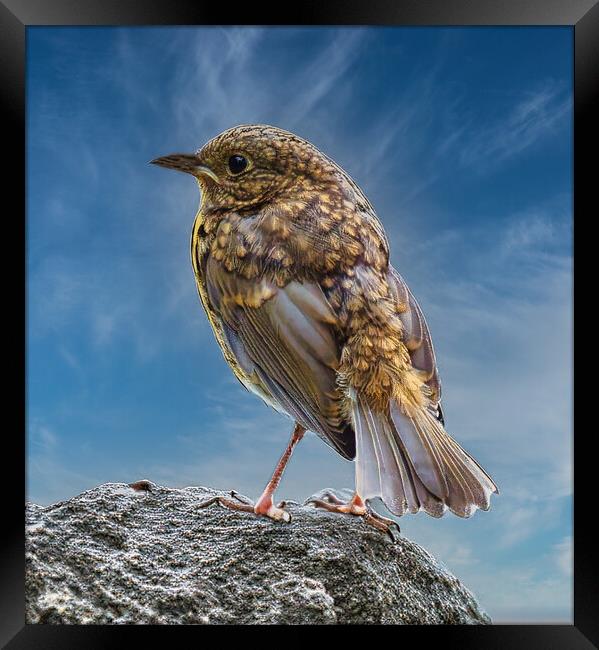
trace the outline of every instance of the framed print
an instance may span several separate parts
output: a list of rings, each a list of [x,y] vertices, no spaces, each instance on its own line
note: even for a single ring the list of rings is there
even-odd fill
[[[195,628],[303,625],[397,626],[398,634],[441,635],[451,647],[593,648],[599,643],[592,521],[592,434],[574,432],[574,214],[592,214],[593,165],[588,163],[597,103],[599,9],[596,2],[452,2],[302,3],[283,12],[243,6],[237,13],[198,3],[40,3],[3,1],[0,7],[4,114],[9,151],[5,188],[23,219],[6,218],[24,244],[24,284],[13,282],[23,314],[23,434],[11,434],[6,464],[13,473],[4,511],[1,637],[7,648],[105,646],[132,634],[196,633]]]

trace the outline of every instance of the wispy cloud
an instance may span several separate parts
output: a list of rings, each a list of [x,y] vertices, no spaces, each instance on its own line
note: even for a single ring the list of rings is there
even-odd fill
[[[459,149],[459,159],[463,165],[487,169],[491,168],[521,153],[539,141],[558,127],[569,125],[568,118],[571,114],[572,102],[570,89],[561,83],[548,81],[536,90],[525,93],[518,103],[505,115],[499,116],[494,121],[471,124],[469,131],[462,131],[462,135],[456,137],[453,146]]]
[[[370,37],[368,30],[358,28],[337,32],[331,41],[312,61],[308,61],[306,66],[298,67],[299,73],[293,81],[296,91],[290,96],[288,105],[284,107],[280,119],[282,124],[289,124],[289,129],[302,125],[308,116],[313,114],[325,101],[333,111],[339,98],[330,98],[331,92],[347,94],[351,87],[351,80],[348,87],[339,83],[359,58]]]
[[[55,449],[58,443],[58,438],[55,432],[44,423],[35,418],[30,424],[29,429],[30,438],[29,439],[30,444],[39,452],[45,453]]]
[[[44,504],[58,501],[72,494],[76,494],[89,487],[90,479],[97,478],[78,471],[69,464],[63,441],[55,429],[48,425],[46,421],[39,418],[29,416],[28,421],[27,454],[27,498],[35,503]]]
[[[502,520],[502,531],[498,538],[498,546],[502,548],[511,548],[548,529],[554,528],[556,520],[559,514],[561,505],[556,498],[539,500],[532,495],[525,495],[519,499],[514,497],[513,491],[508,491],[507,498],[511,500],[511,508],[505,510]]]
[[[568,535],[560,542],[554,546],[554,558],[556,563],[560,570],[565,576],[570,577],[573,572],[573,539],[571,535]]]

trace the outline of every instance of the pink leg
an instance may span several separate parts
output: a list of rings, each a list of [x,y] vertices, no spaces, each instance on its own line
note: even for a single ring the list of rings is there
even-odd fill
[[[237,498],[233,491],[230,495],[237,500],[233,501],[221,496],[214,497],[199,505],[199,507],[203,508],[217,502],[226,507],[235,510],[250,512],[279,521],[291,522],[291,515],[287,511],[283,509],[284,501],[276,507],[273,502],[273,495],[279,484],[287,464],[292,454],[295,447],[303,437],[306,431],[303,427],[296,423],[290,440],[273,473],[272,477],[255,505],[243,502]]]

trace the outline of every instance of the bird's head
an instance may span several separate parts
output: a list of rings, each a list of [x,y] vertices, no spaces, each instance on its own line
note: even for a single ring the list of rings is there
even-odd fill
[[[226,130],[208,142],[194,154],[173,154],[152,160],[153,164],[191,174],[197,179],[203,194],[203,202],[208,208],[238,210],[260,205],[286,194],[308,191],[312,188],[326,188],[327,184],[335,182],[341,170],[329,159],[308,142],[291,133],[275,127],[262,125],[243,125]]]

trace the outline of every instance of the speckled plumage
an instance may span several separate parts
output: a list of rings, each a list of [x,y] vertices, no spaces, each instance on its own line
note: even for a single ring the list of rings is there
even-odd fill
[[[389,243],[373,208],[357,185],[340,167],[305,140],[274,127],[249,125],[233,128],[217,136],[194,155],[206,173],[197,173],[203,199],[192,232],[191,256],[199,294],[223,354],[239,380],[275,408],[287,414],[306,429],[314,431],[346,458],[356,458],[358,491],[366,498],[380,496],[396,515],[423,509],[437,517],[448,507],[460,516],[468,516],[477,507],[487,509],[494,483],[443,429],[440,408],[440,384],[431,338],[421,310],[400,275],[389,264]],[[237,153],[250,162],[242,174],[231,174],[226,162]],[[159,159],[164,166],[182,168],[175,156]]]

